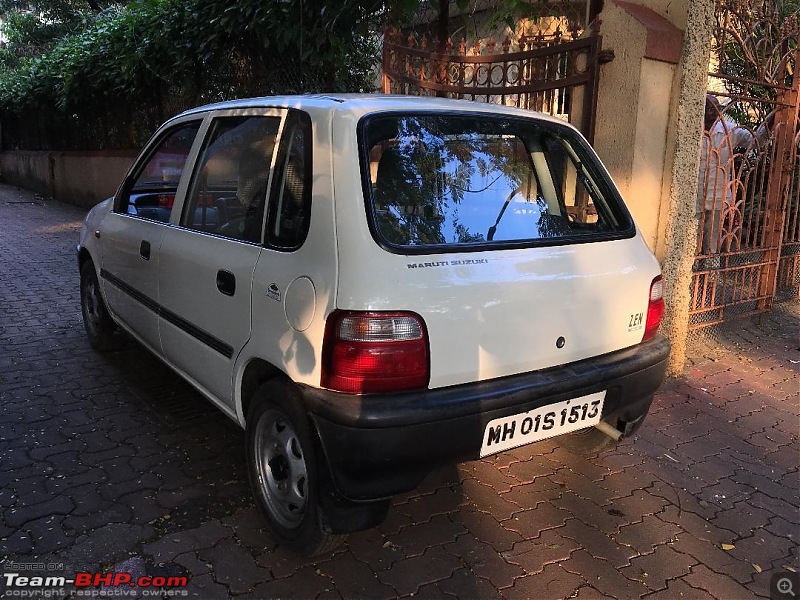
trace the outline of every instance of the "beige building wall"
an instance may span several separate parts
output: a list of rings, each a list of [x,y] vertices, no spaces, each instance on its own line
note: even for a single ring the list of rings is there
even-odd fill
[[[663,260],[664,225],[661,221],[661,207],[664,201],[664,179],[667,172],[670,118],[674,108],[672,102],[683,33],[663,17],[643,4],[612,1],[608,2],[600,16],[604,50],[614,50],[614,60],[601,68],[595,139],[595,147],[617,183],[645,239],[652,250]]]
[[[671,338],[673,349],[670,361],[670,372],[677,375],[683,368],[689,320],[691,270],[697,238],[696,197],[703,109],[713,16],[714,0],[608,0],[600,16],[604,50],[614,50],[614,61],[601,66],[595,139],[595,147],[620,188],[643,236],[661,263],[666,285],[667,310],[661,331]]]

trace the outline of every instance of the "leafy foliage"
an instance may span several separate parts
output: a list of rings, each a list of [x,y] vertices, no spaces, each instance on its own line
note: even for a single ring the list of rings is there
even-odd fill
[[[324,2],[301,0],[0,0],[0,15],[5,42],[0,49],[0,109],[5,147],[68,149],[126,148],[139,146],[160,121],[186,108],[212,101],[257,95],[327,91],[371,91],[375,85],[375,68],[380,53],[379,32],[385,19],[406,21],[424,4],[423,0],[331,0]],[[496,19],[510,20],[528,5],[522,0],[497,0]],[[460,10],[465,10],[470,0],[456,0]]]
[[[252,95],[322,91],[371,89],[379,47],[373,34],[383,13],[383,3],[336,0],[321,4],[299,0],[238,0],[140,0],[126,4],[110,6],[82,20],[82,28],[50,44],[31,21],[31,14],[16,13],[20,20],[10,27],[19,37],[9,40],[0,74],[0,111],[4,115],[5,137],[12,136],[28,117],[39,120],[35,141],[21,142],[25,146],[60,147],[128,147],[138,145],[161,120],[185,108],[207,102]],[[64,5],[62,24],[74,28],[74,15],[87,15],[78,0],[60,0],[50,5]],[[19,52],[24,44],[43,51]],[[86,132],[73,141],[76,131]],[[70,132],[63,132],[66,121]]]

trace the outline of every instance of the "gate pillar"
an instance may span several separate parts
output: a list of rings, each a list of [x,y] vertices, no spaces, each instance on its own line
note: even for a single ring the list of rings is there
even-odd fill
[[[656,1],[634,3],[617,0],[610,0],[599,15],[604,52],[614,51],[615,60],[601,65],[594,143],[596,149],[618,185],[648,245],[662,260],[665,248],[663,226],[669,194],[668,181],[674,141],[670,136],[673,95],[683,43],[683,32],[675,23],[685,26],[685,13],[682,18],[672,8],[671,21],[653,8],[661,9]]]

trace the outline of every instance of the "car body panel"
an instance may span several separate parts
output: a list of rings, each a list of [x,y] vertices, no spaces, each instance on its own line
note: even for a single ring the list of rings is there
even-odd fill
[[[160,247],[166,230],[161,224],[110,211],[103,220],[100,245],[103,249],[100,276],[101,284],[110,312],[123,322],[128,323],[147,346],[156,351],[161,351],[157,314],[153,309],[158,300],[158,274]],[[150,258],[146,261],[141,254],[143,244],[150,244]],[[130,290],[134,290],[145,298],[135,298]]]
[[[321,340],[324,334],[327,316],[334,310],[338,277],[337,237],[335,227],[334,181],[333,158],[339,150],[333,143],[330,129],[331,107],[312,107],[306,110],[312,117],[313,156],[314,174],[309,232],[302,246],[294,251],[265,248],[256,266],[253,278],[253,335],[237,360],[237,386],[241,384],[241,375],[252,360],[263,360],[277,367],[295,382],[319,386],[321,370]],[[297,296],[299,280],[308,281],[313,290],[314,306],[295,307],[290,304]],[[290,316],[300,311],[305,312],[305,327],[292,327]],[[246,416],[239,405],[239,414],[243,423]]]
[[[161,254],[159,276],[159,298],[162,309],[159,319],[162,352],[168,361],[184,371],[194,373],[194,379],[226,405],[233,408],[232,385],[232,373],[234,360],[249,339],[251,331],[251,297],[253,272],[262,250],[261,246],[221,238],[178,227],[169,227],[165,235]],[[225,277],[236,283],[231,295],[220,290],[220,277]]]
[[[643,339],[642,315],[646,314],[651,282],[661,271],[638,232],[627,239],[509,249],[490,248],[446,254],[433,248],[427,253],[404,254],[379,248],[366,219],[355,219],[350,216],[365,211],[361,176],[348,166],[348,157],[359,155],[356,132],[357,121],[370,113],[356,111],[334,123],[334,138],[346,151],[335,156],[337,219],[340,270],[339,289],[348,292],[337,297],[337,308],[351,310],[409,310],[424,317],[430,337],[432,388],[485,380],[562,364],[638,344]],[[364,248],[373,248],[368,262],[357,259]],[[564,337],[563,348],[556,343]]]

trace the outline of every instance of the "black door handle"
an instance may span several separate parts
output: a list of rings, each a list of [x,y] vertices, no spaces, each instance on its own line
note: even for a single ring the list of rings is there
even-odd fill
[[[223,294],[229,296],[234,296],[236,287],[236,280],[234,274],[228,271],[222,270],[218,270],[216,277],[216,284],[219,291]]]
[[[149,261],[151,252],[151,247],[149,242],[145,240],[142,240],[139,251],[140,251],[140,256],[145,260]]]

